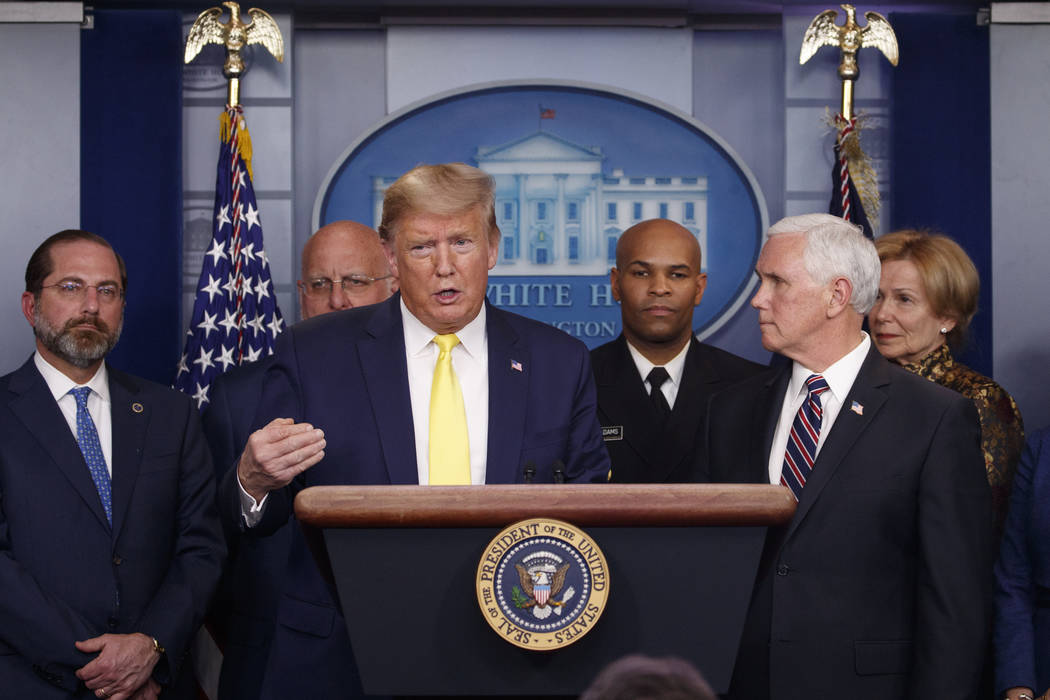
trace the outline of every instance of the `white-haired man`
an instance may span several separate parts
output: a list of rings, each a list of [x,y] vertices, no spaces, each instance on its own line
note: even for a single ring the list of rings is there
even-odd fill
[[[708,421],[709,464],[713,481],[777,483],[787,486],[799,501],[790,524],[769,532],[758,573],[729,692],[732,700],[826,698],[885,700],[912,698],[975,698],[985,649],[989,594],[990,500],[981,457],[977,416],[972,401],[885,362],[862,329],[863,318],[875,300],[881,268],[875,250],[857,227],[829,214],[785,218],[772,227],[755,269],[761,284],[751,303],[758,311],[764,348],[790,357],[792,364],[744,382],[713,398]]]

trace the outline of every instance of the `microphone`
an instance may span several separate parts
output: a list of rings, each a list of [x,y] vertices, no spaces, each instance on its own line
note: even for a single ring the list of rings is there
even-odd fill
[[[529,484],[533,483],[535,476],[536,472],[536,468],[535,464],[531,459],[525,463],[523,474],[524,472],[524,483]]]
[[[555,484],[561,484],[565,483],[564,463],[560,459],[553,462],[553,480]]]

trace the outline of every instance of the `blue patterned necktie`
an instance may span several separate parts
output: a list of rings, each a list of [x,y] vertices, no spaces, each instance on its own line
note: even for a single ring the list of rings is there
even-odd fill
[[[821,428],[823,410],[819,396],[830,389],[822,375],[814,374],[806,379],[807,396],[797,413],[791,427],[780,480],[780,484],[789,487],[797,501],[801,499],[802,490],[811,472],[815,461]]]
[[[79,387],[69,390],[77,402],[77,441],[88,467],[97,490],[108,521],[112,524],[112,506],[110,477],[100,443],[99,437],[94,423],[87,409],[87,399],[91,389],[87,387]]]

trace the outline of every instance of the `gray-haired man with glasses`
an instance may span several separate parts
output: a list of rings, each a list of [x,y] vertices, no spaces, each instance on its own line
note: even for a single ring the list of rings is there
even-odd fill
[[[261,675],[257,669],[264,667],[268,658],[283,570],[287,562],[289,533],[287,527],[270,537],[257,539],[229,538],[230,565],[213,607],[211,625],[226,641],[220,680],[220,698],[258,698]],[[320,228],[308,240],[302,251],[301,278],[298,283],[301,316],[303,320],[344,309],[374,304],[389,298],[398,288],[375,230],[354,221],[337,221]],[[263,377],[273,361],[272,356],[227,372],[212,383],[211,400],[203,417],[205,429],[219,477],[234,464],[250,434],[250,424],[261,397]]]
[[[392,276],[377,232],[362,224],[351,221],[337,221],[322,227],[306,242],[302,253],[301,278],[298,283],[301,314],[303,320],[333,311],[377,303],[390,297],[397,288],[397,282]]]

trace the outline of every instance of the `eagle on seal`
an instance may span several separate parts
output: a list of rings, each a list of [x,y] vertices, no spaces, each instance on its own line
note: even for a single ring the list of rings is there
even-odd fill
[[[545,608],[549,603],[555,606],[560,606],[564,603],[552,600],[561,590],[564,584],[565,577],[570,565],[566,563],[554,571],[548,571],[551,567],[536,567],[534,573],[530,573],[521,563],[515,565],[518,572],[523,591],[531,600],[523,607],[530,607],[534,605]]]

